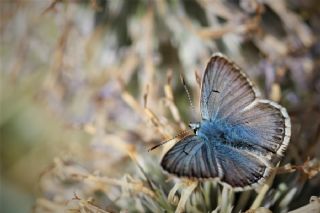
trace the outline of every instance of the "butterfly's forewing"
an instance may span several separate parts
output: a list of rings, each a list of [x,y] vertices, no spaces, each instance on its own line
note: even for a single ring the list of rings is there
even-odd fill
[[[219,166],[216,161],[216,155],[215,150],[211,150],[204,142],[201,138],[196,135],[192,135],[184,138],[171,148],[164,156],[161,162],[161,166],[167,171],[176,175],[179,176],[194,178],[205,178],[218,177],[218,170]]]
[[[206,120],[223,119],[227,119],[235,114],[242,109],[250,104],[254,101],[256,97],[256,93],[253,88],[251,84],[247,79],[245,75],[241,72],[239,68],[220,54],[215,54],[217,55],[212,56],[208,64],[204,73],[201,91],[201,97],[200,101],[201,107],[201,112],[202,118]]]

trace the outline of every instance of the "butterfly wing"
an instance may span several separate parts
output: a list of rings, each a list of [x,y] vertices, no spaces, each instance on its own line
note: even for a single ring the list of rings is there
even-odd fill
[[[207,145],[201,138],[196,135],[192,135],[184,138],[172,147],[163,157],[161,162],[161,166],[167,171],[181,177],[200,178],[204,178],[219,177],[219,167],[216,160],[216,151]]]
[[[274,102],[267,100],[256,100],[252,105],[248,107],[244,110],[240,111],[236,117],[232,120],[232,124],[238,132],[245,132],[248,134],[241,134],[243,140],[252,145],[255,150],[260,150],[260,154],[264,155],[268,160],[273,161],[274,164],[277,163],[277,159],[282,156],[287,147],[288,146],[291,134],[291,126],[290,119],[285,108]]]
[[[231,146],[225,145],[216,146],[217,160],[221,166],[221,174],[220,180],[225,183],[232,187],[236,191],[246,190],[256,186],[264,182],[271,174],[270,169],[269,163],[262,157],[248,150],[243,149],[239,149]]]
[[[257,95],[257,91],[255,91],[251,83],[247,78],[243,72],[233,63],[221,54],[219,53],[212,56],[208,64],[204,73],[201,90],[201,114],[203,119],[207,120],[222,119],[226,119],[234,115],[237,111],[241,110],[250,104],[256,99]]]

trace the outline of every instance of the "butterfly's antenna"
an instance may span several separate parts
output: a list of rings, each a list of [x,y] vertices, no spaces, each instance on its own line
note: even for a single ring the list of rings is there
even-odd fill
[[[181,71],[180,73],[180,77],[185,90],[187,94],[187,95],[191,108],[193,112],[194,115],[196,111],[192,101],[191,96],[186,83],[184,79],[184,77]]]
[[[163,145],[179,136],[183,135],[188,132],[192,131],[194,130],[189,129],[187,130],[181,131],[180,133],[174,136],[174,137],[164,141],[154,146],[149,149],[148,148],[148,152],[149,152]]]

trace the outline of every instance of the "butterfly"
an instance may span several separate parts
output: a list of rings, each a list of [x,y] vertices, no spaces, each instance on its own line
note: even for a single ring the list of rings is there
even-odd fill
[[[201,114],[201,122],[194,123],[190,123],[189,127],[194,130],[194,134],[184,137],[165,153],[161,161],[161,165],[164,170],[179,177],[184,177],[199,180],[212,179],[216,179],[221,183],[233,188],[235,191],[239,191],[251,189],[265,182],[267,178],[271,175],[272,169],[280,160],[288,146],[291,134],[291,125],[289,116],[285,108],[272,101],[260,98],[259,92],[255,88],[252,83],[241,70],[240,68],[220,53],[213,55],[208,63],[203,76],[201,88],[200,108]]]

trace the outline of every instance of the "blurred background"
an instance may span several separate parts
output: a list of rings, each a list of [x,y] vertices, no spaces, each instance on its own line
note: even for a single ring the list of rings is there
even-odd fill
[[[264,97],[278,102],[287,108],[292,121],[292,140],[272,186],[263,198],[260,205],[276,212],[285,212],[308,204],[311,196],[319,196],[320,119],[320,2],[316,0],[248,0],[116,0],[0,0],[0,48],[1,76],[0,80],[1,182],[1,212],[62,212],[68,209],[90,212],[118,212],[122,210],[130,212],[158,212],[164,210],[175,211],[179,194],[170,202],[167,197],[171,189],[179,180],[170,177],[162,172],[159,163],[163,147],[151,152],[146,151],[152,146],[177,134],[186,128],[189,121],[199,119],[199,82],[208,59],[214,52],[222,52],[239,65],[256,84]],[[186,203],[186,212],[202,212],[216,209],[222,201],[215,198],[221,196],[219,186],[213,183],[201,184],[203,197],[197,196]],[[229,205],[236,211],[248,209],[257,196],[255,191],[232,195]],[[190,110],[188,99],[179,77],[181,71],[184,75],[196,109],[196,114]]]

